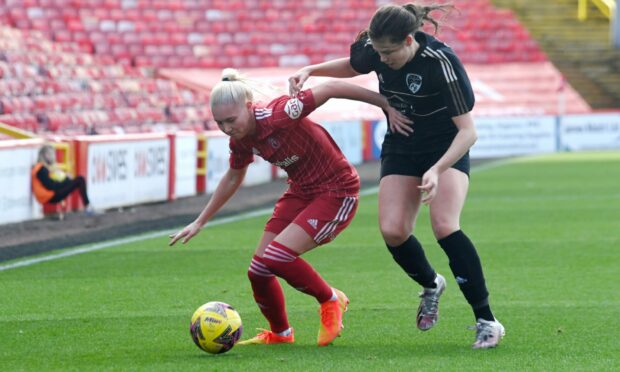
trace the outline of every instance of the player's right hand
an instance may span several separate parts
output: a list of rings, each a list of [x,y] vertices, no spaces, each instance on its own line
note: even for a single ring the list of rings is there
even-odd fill
[[[302,89],[304,84],[310,75],[306,70],[302,68],[295,73],[288,79],[289,85],[289,93],[291,97],[295,97]]]
[[[188,225],[180,231],[175,234],[170,234],[169,237],[171,239],[168,246],[173,246],[179,239],[183,238],[182,243],[185,244],[194,236],[200,231],[201,227],[199,224],[194,221]]]

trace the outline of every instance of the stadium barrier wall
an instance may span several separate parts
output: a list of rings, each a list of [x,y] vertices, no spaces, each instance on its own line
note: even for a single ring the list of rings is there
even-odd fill
[[[371,121],[365,121],[362,123],[363,127],[363,160],[366,161],[376,160],[380,159],[381,149],[385,134],[387,131],[387,124],[386,120],[373,120]]]
[[[206,193],[213,193],[219,182],[229,168],[229,137],[218,131],[210,131],[206,133],[207,142]],[[249,166],[242,186],[249,186],[264,183],[271,181],[273,177],[271,164],[256,155],[254,161]]]
[[[492,158],[556,152],[558,137],[557,139],[556,120],[553,116],[533,116],[531,117],[479,117],[475,119],[478,139],[470,151],[471,158]],[[379,160],[381,151],[381,146],[388,126],[384,119],[379,121],[368,121],[365,128],[366,138],[364,153],[364,161]]]
[[[171,171],[171,150],[170,139],[166,133],[157,134],[83,136],[76,137],[76,149],[77,173],[85,177],[90,200],[94,207],[104,209],[166,200],[170,197],[169,190]]]
[[[558,151],[608,150],[615,149],[620,149],[620,112],[614,113],[605,113],[585,115],[573,115],[564,117],[558,120],[560,143]]]
[[[40,218],[42,217],[42,210],[41,206],[35,199],[31,189],[31,168],[36,162],[39,148],[43,144],[43,140],[39,139],[23,139],[19,140],[8,140],[0,141],[0,183],[2,190],[0,194],[0,224],[4,224]]]
[[[556,127],[556,118],[549,116],[528,116],[524,117],[485,117],[475,118],[478,140],[469,153],[472,158],[490,158],[516,156],[534,154],[551,153],[557,150],[558,137]]]
[[[206,159],[205,190],[208,194],[212,193],[228,168],[228,155],[229,153],[228,140],[226,136],[217,131],[216,131],[206,133]]]
[[[160,202],[202,193],[199,186],[202,181],[207,193],[212,193],[228,167],[228,138],[218,130],[204,133],[184,132],[173,133],[97,136],[79,136],[67,141],[74,146],[76,173],[85,177],[93,206],[103,209],[122,207],[151,202]],[[620,112],[581,114],[564,116],[476,117],[478,140],[471,150],[471,158],[484,158],[529,155],[562,151],[601,150],[620,150]],[[42,139],[0,141],[0,184],[4,188],[0,198],[0,225],[43,217],[42,206],[35,201],[31,191],[30,169],[35,163],[38,150],[43,143]],[[342,121],[326,121],[324,126],[353,164],[379,159],[381,146],[386,128],[385,120]],[[244,186],[260,184],[285,175],[257,156],[248,170]],[[203,136],[206,140],[206,173],[201,175],[197,173],[198,143]],[[70,206],[75,209],[79,204],[71,201]]]
[[[168,135],[170,141],[171,151],[171,165],[170,170],[171,176],[169,179],[169,199],[172,200],[181,197],[188,197],[198,194],[197,173],[198,139],[198,134],[194,132],[177,132]]]
[[[609,113],[575,114],[561,117],[555,116],[517,116],[495,117],[475,117],[478,139],[470,152],[471,158],[491,158],[540,154],[564,151],[606,150],[620,150],[620,112],[611,112]],[[376,160],[380,159],[380,150],[387,127],[386,120],[364,121],[364,144],[363,155],[364,161]]]
[[[333,121],[321,123],[321,124],[331,136],[347,158],[352,164],[356,165],[360,164],[364,161],[363,156],[363,128],[364,122],[360,122],[359,120],[345,120],[343,121]]]

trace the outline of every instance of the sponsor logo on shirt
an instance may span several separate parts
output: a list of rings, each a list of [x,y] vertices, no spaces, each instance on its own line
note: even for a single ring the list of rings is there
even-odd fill
[[[297,119],[301,116],[303,108],[303,104],[299,99],[295,97],[290,99],[286,102],[284,110],[291,119]]]
[[[408,87],[414,94],[418,92],[422,86],[422,76],[415,74],[410,73],[406,75],[406,83]]]
[[[284,160],[276,162],[273,164],[281,168],[284,168],[289,166],[293,164],[299,160],[300,158],[299,156],[295,155],[293,155],[293,156],[285,158]]]

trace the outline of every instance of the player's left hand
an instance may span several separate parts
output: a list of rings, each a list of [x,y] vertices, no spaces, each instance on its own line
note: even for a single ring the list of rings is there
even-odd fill
[[[194,221],[188,225],[180,231],[175,234],[170,234],[169,237],[172,240],[169,242],[169,246],[173,246],[177,241],[183,238],[182,243],[185,244],[194,236],[200,231],[201,227],[198,223]]]
[[[413,125],[413,121],[396,109],[390,106],[386,111],[388,115],[390,130],[394,133],[399,133],[405,136],[409,136],[414,130],[412,126]]]
[[[427,205],[431,203],[435,196],[437,192],[438,185],[439,179],[439,173],[433,168],[431,168],[423,174],[421,185],[417,187],[420,189],[423,194],[421,202]]]

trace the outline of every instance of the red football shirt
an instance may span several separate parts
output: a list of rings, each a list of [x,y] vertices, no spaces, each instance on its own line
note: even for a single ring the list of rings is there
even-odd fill
[[[337,145],[325,129],[305,116],[316,110],[316,104],[311,90],[304,90],[296,97],[282,96],[275,99],[265,106],[254,105],[253,109],[256,120],[256,130],[254,134],[237,141],[230,138],[230,168],[241,169],[253,161],[254,154],[283,169],[287,173],[291,191],[310,196],[326,192],[332,196],[341,197],[358,195],[359,189],[359,177],[355,169],[346,159]]]

